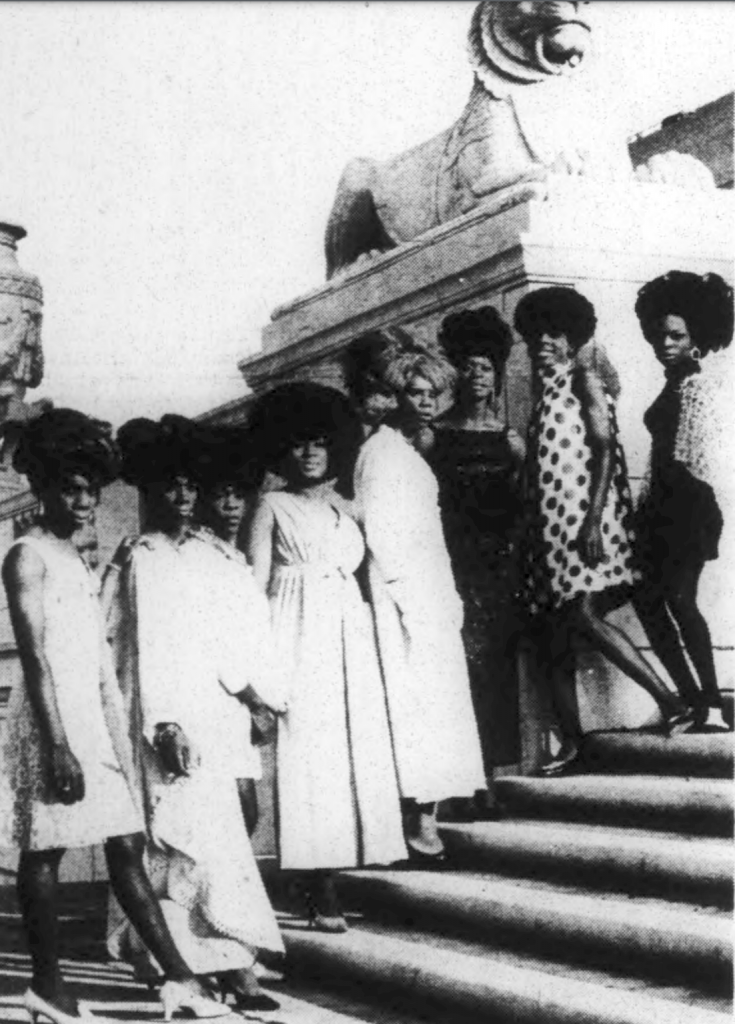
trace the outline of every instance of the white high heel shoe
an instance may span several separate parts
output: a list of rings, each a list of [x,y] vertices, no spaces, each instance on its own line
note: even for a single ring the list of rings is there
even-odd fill
[[[197,981],[179,981],[169,980],[164,983],[159,994],[163,1009],[164,1021],[169,1022],[176,1011],[186,1010],[199,1019],[220,1018],[231,1015],[231,1010],[226,1004],[216,1001],[203,993]]]
[[[29,1016],[31,1024],[37,1024],[39,1016],[57,1024],[78,1024],[79,1020],[101,1022],[104,1018],[96,1018],[87,1010],[80,1005],[78,1016],[66,1013],[36,994],[30,987],[25,993],[23,999],[25,1008]]]

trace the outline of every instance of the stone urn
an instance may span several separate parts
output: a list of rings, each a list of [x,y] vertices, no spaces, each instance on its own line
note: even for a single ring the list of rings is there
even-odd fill
[[[43,379],[43,357],[41,337],[43,294],[39,279],[22,268],[17,261],[17,242],[26,236],[25,228],[5,221],[0,217],[0,424],[8,419],[24,418],[21,408],[27,389],[37,387]]]

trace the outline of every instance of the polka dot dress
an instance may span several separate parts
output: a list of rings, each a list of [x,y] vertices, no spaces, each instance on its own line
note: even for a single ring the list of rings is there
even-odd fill
[[[626,591],[636,580],[632,549],[632,503],[624,454],[618,439],[614,400],[607,395],[614,439],[614,462],[613,475],[601,524],[604,549],[604,560],[593,569],[583,562],[577,550],[576,538],[590,504],[592,458],[580,402],[573,389],[573,367],[551,369],[543,378],[543,389],[532,414],[528,436],[528,488],[527,497],[529,518],[524,557],[524,590],[527,607],[531,614],[555,609],[581,594],[609,591],[612,599],[624,600]]]

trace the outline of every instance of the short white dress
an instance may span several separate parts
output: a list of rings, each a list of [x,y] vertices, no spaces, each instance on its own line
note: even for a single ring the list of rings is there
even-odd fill
[[[394,755],[370,612],[354,574],[365,556],[361,531],[350,517],[328,503],[284,492],[269,492],[261,500],[272,508],[276,523],[269,593],[277,651],[289,680],[288,711],[279,721],[277,756],[278,825],[281,868],[302,870],[344,868],[405,860],[406,856]]]
[[[109,838],[143,831],[143,820],[126,777],[132,761],[123,723],[122,699],[116,685],[104,635],[97,578],[80,557],[61,551],[56,545],[37,536],[25,536],[16,541],[11,550],[21,544],[28,546],[43,560],[46,571],[43,594],[45,651],[54,681],[59,711],[71,750],[81,765],[85,784],[85,798],[71,806],[60,803],[49,791],[37,718],[24,684],[14,687],[0,758],[0,779],[4,780],[0,797],[0,845],[27,851],[92,846]]]

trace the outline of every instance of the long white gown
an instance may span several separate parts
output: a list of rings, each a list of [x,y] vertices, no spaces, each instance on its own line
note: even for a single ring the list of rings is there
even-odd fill
[[[283,492],[270,492],[261,499],[274,511],[275,523],[272,568],[269,590],[277,649],[290,681],[287,714],[278,722],[277,771],[280,863],[283,869],[333,869],[394,862],[406,858],[394,757],[370,613],[354,575],[365,555],[361,531],[350,517],[328,503]]]
[[[225,690],[234,695],[249,681],[260,697],[273,711],[282,712],[286,710],[285,696],[287,679],[277,657],[271,627],[269,602],[256,582],[252,568],[243,553],[207,528],[200,528],[198,535],[210,544],[214,556],[213,577],[216,583],[209,598],[213,621],[219,627],[217,649],[220,683]],[[251,742],[252,717],[247,706],[239,702],[229,701],[228,742],[232,751],[232,766],[238,778],[259,780],[262,776],[262,762],[259,748]]]
[[[74,552],[67,553],[42,537],[24,536],[15,543],[32,549],[46,565],[43,593],[44,624],[44,649],[51,671],[59,711],[70,748],[81,765],[85,783],[85,798],[72,805],[64,805],[49,794],[39,724],[24,683],[15,686],[6,725],[6,738],[0,750],[0,846],[25,850],[85,847],[104,842],[107,838],[143,831],[143,817],[124,769],[130,768],[132,755],[125,732],[122,701],[115,683],[99,600],[99,579]]]
[[[387,696],[401,795],[425,804],[451,797],[469,796],[487,787],[461,635],[463,607],[455,586],[442,528],[436,478],[425,460],[398,431],[383,425],[365,442],[358,456],[354,475],[356,515],[364,530],[368,553],[368,575],[379,650]]]
[[[109,634],[115,652],[136,758],[138,784],[145,800],[148,834],[147,859],[151,879],[179,951],[195,974],[210,974],[252,966],[257,948],[283,951],[279,928],[266,895],[243,821],[236,781],[247,770],[249,718],[243,717],[232,694],[257,681],[250,676],[250,665],[242,664],[235,678],[231,653],[223,643],[220,588],[227,577],[219,573],[222,557],[195,531],[178,546],[161,534],[146,534],[114,560],[105,582]],[[190,776],[172,780],[163,769],[151,743],[157,723],[178,723],[191,741],[201,761]],[[108,945],[113,955],[130,960],[145,972],[146,954],[132,928],[113,907],[108,924]]]

